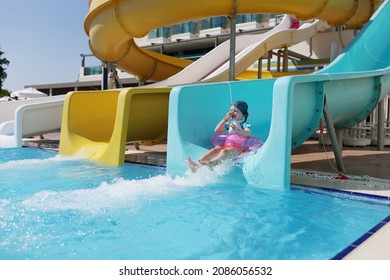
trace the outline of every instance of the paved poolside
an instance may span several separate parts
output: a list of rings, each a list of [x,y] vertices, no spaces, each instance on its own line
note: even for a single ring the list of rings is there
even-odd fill
[[[342,154],[345,171],[340,175],[338,173],[333,153],[331,147],[320,145],[317,140],[309,140],[292,152],[292,176],[291,181],[296,184],[300,184],[364,193],[381,196],[390,197],[390,147],[384,147],[386,148],[379,152],[375,146],[357,147],[350,147],[344,146]],[[307,175],[301,175],[307,171]],[[309,171],[314,173],[313,175]]]

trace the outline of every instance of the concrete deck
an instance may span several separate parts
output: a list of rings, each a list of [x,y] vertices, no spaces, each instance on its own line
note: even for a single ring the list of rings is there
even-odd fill
[[[299,184],[357,192],[381,196],[390,197],[390,147],[385,147],[383,151],[378,151],[376,147],[372,146],[360,147],[350,147],[344,146],[342,154],[345,169],[341,174],[347,176],[347,180],[335,179],[338,175],[337,166],[331,146],[321,146],[317,140],[311,140],[306,142],[292,152],[292,176],[291,181],[295,184]],[[302,176],[305,171],[308,171],[306,175]]]

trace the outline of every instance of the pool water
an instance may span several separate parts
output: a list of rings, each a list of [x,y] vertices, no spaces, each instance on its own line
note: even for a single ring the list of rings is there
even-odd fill
[[[120,167],[106,167],[80,159],[60,156],[51,151],[27,148],[0,149],[0,259],[57,259],[61,260],[76,259],[100,260],[137,259],[184,259],[188,260],[205,259],[275,259],[279,260],[300,259],[330,259],[381,221],[390,214],[390,202],[299,187],[276,189],[248,185],[243,181],[226,180],[221,170],[214,172],[203,170],[196,174],[173,178],[166,174],[165,168],[133,164],[126,164]]]

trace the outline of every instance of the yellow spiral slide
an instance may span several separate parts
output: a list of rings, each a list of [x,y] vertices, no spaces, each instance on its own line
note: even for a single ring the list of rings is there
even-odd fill
[[[95,56],[106,62],[115,62],[119,68],[140,78],[152,81],[159,81],[169,77],[186,67],[191,62],[141,49],[137,46],[133,38],[139,38],[147,35],[149,31],[160,27],[182,22],[198,19],[219,16],[232,15],[234,7],[234,0],[197,0],[193,1],[173,0],[89,0],[89,11],[84,24],[85,30],[90,39],[90,47]],[[261,0],[237,0],[237,14],[258,13],[272,13],[293,14],[302,19],[309,19],[314,18],[323,20],[332,25],[346,25],[350,27],[360,27],[369,19],[378,4],[383,1],[374,0]]]
[[[65,100],[62,122],[60,145],[60,153],[69,155],[79,153],[91,159],[110,165],[120,165],[124,163],[125,145],[127,141],[143,141],[147,144],[153,144],[167,136],[169,88],[134,88],[121,90],[105,91],[73,92],[68,94]],[[168,78],[185,68],[191,62],[141,49],[136,44],[134,39],[147,35],[150,30],[164,26],[197,19],[233,15],[235,0],[197,0],[193,1],[173,0],[89,0],[89,11],[84,23],[85,30],[90,39],[90,47],[95,56],[106,62],[114,62],[121,69],[143,80],[160,81]],[[382,1],[375,0],[237,0],[237,14],[272,13],[293,14],[302,20],[313,18],[324,20],[331,25],[346,25],[350,27],[360,27],[367,21]]]

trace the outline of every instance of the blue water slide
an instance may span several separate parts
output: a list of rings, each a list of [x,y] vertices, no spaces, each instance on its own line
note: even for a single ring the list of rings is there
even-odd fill
[[[225,115],[232,101],[240,99],[245,100],[249,106],[249,121],[252,126],[253,135],[260,137],[265,143],[261,149],[245,158],[242,167],[243,174],[249,183],[276,186],[290,186],[291,150],[306,141],[317,128],[322,115],[325,99],[334,124],[336,128],[350,127],[366,118],[380,101],[390,92],[390,41],[388,37],[390,30],[390,3],[386,0],[342,54],[326,68],[314,74],[262,80],[218,83],[175,87],[170,94],[168,137],[167,171],[172,175],[183,175],[187,169],[184,159],[188,156],[196,159],[211,148],[210,138],[214,131],[214,127]]]

